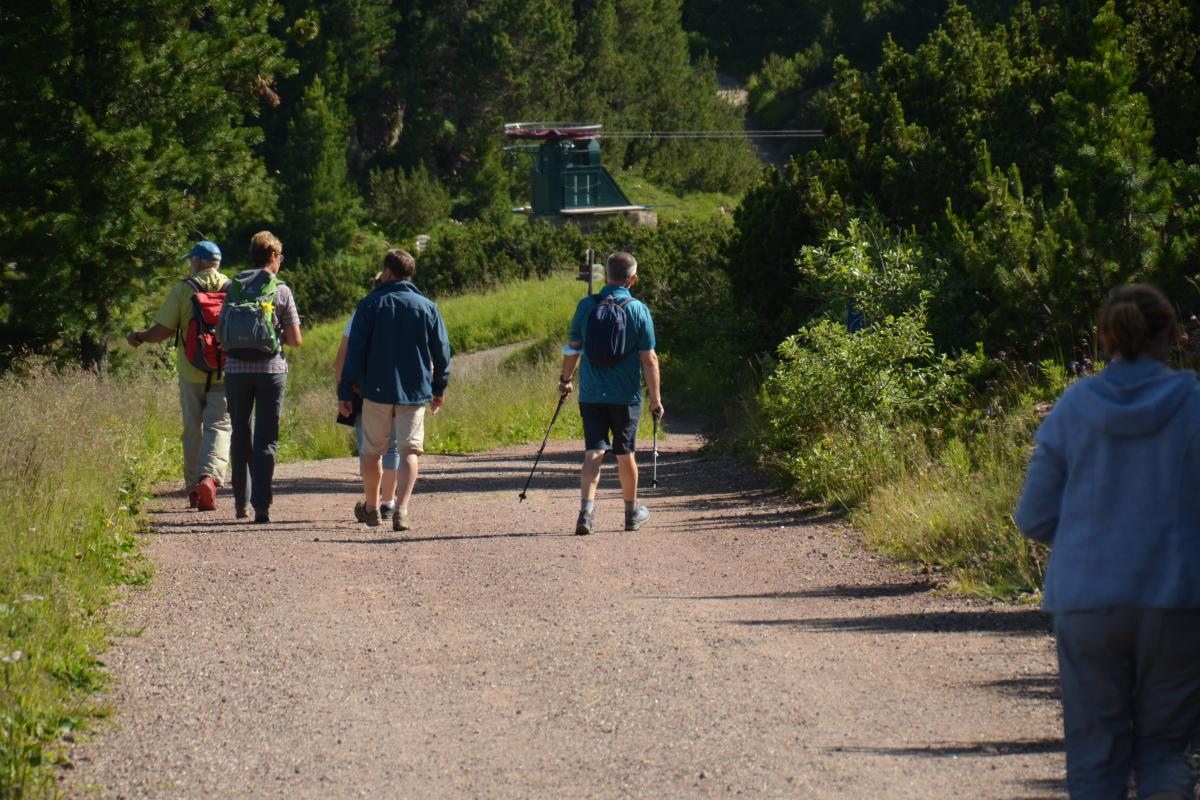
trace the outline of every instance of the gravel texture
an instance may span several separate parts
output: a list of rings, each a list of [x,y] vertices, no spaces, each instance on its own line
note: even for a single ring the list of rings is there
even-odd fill
[[[182,510],[178,495],[162,497],[147,548],[158,572],[150,590],[131,593],[116,612],[135,634],[117,641],[107,657],[114,680],[112,724],[76,748],[63,785],[71,793],[119,798],[288,797],[522,798],[729,797],[1043,798],[1064,796],[1063,760],[1052,641],[1047,618],[1034,609],[995,606],[939,595],[927,581],[864,551],[851,529],[785,502],[734,461],[700,458],[696,436],[676,433],[660,441],[659,488],[650,489],[649,452],[641,453],[643,494],[654,515],[642,531],[625,534],[615,467],[605,466],[593,537],[572,536],[578,501],[579,444],[551,443],[523,504],[517,501],[536,448],[526,446],[479,455],[424,457],[408,535],[351,521],[358,484],[354,459],[285,465],[279,469],[272,525],[235,524],[228,496],[213,514]]]

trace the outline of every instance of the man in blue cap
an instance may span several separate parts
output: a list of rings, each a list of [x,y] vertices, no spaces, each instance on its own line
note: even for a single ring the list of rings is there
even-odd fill
[[[212,369],[213,355],[210,351],[206,365],[202,346],[205,325],[189,326],[195,317],[196,309],[215,305],[217,310],[229,280],[218,271],[222,252],[214,242],[199,241],[182,259],[190,260],[191,277],[176,282],[154,317],[154,324],[147,329],[131,331],[127,336],[128,343],[135,348],[144,343],[161,342],[176,336],[176,361],[183,421],[183,473],[191,507],[204,511],[215,510],[217,490],[224,482],[228,467],[231,425],[227,407],[219,351],[216,357],[216,370]]]

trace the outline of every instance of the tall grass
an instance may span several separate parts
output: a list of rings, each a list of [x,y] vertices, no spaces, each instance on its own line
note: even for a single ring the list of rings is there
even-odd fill
[[[138,558],[133,534],[142,526],[141,509],[153,483],[175,466],[178,452],[178,403],[173,385],[155,377],[115,381],[80,372],[60,373],[36,368],[0,376],[0,506],[5,511],[0,518],[0,797],[30,797],[54,793],[49,768],[62,757],[60,744],[86,718],[103,712],[93,693],[105,682],[99,658],[107,642],[98,614],[120,584],[139,584],[148,578],[148,566]]]

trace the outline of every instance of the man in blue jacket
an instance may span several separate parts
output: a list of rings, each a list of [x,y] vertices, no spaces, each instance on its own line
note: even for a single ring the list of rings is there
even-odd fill
[[[436,304],[424,296],[411,282],[416,266],[413,257],[407,251],[392,249],[385,256],[380,285],[358,304],[348,340],[347,352],[338,388],[339,412],[350,415],[356,384],[363,398],[361,464],[364,486],[364,500],[355,505],[356,519],[373,528],[380,524],[379,493],[382,476],[381,458],[393,433],[402,453],[397,473],[396,507],[392,517],[393,531],[410,530],[408,506],[418,473],[418,457],[423,451],[425,405],[434,415],[441,409],[450,371],[451,353],[446,328]]]

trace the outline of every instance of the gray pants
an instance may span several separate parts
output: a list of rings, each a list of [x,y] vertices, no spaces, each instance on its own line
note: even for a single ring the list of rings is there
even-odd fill
[[[1188,742],[1200,732],[1200,610],[1175,610],[1118,608],[1062,612],[1055,617],[1066,743],[1068,787],[1072,800],[1124,800],[1131,771],[1135,775],[1140,799],[1156,791],[1174,792],[1186,798],[1193,797],[1193,778],[1187,759]]]
[[[206,392],[204,383],[194,383],[179,379],[179,387],[183,426],[182,442],[183,446],[183,473],[187,492],[193,492],[202,478],[211,476],[218,485],[224,483],[228,467],[231,423],[227,407],[225,389],[221,383],[215,383]]]
[[[272,504],[272,483],[279,438],[279,427],[287,374],[234,373],[226,375],[226,391],[232,427],[231,455],[232,465],[232,481],[235,503],[239,508],[247,505],[247,481],[250,485],[249,502],[257,513],[266,513]]]

